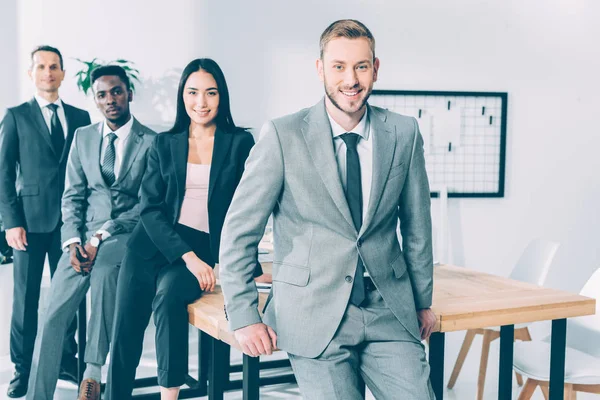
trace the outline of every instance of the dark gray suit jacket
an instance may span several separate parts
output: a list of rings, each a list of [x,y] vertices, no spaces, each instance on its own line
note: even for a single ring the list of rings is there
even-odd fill
[[[68,105],[63,102],[68,128],[65,146],[61,154],[57,154],[53,148],[49,131],[37,102],[35,98],[18,106],[8,109],[0,125],[0,210],[5,228],[24,227],[28,232],[39,233],[49,233],[57,228],[61,219],[61,197],[64,189],[65,171],[68,153],[76,128],[91,124],[89,112]]]

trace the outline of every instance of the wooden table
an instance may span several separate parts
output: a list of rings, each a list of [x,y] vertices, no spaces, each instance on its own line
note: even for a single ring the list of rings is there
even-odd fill
[[[296,382],[293,373],[288,373],[276,376],[260,377],[260,370],[290,367],[289,360],[262,361],[257,357],[251,357],[244,354],[242,366],[229,365],[230,351],[230,346],[242,351],[233,333],[229,330],[224,308],[224,302],[221,288],[218,284],[213,292],[204,294],[199,300],[188,306],[189,322],[203,333],[198,340],[204,348],[209,347],[210,361],[207,378],[208,382],[206,393],[210,400],[222,400],[224,391],[229,390],[242,389],[244,400],[252,400],[259,399],[259,386]],[[242,381],[230,381],[229,372],[240,372],[244,375]],[[269,293],[259,293],[259,310],[263,309]],[[271,273],[272,269],[272,263],[262,263],[264,272]],[[199,367],[200,371],[200,381],[206,368]],[[218,265],[214,271],[218,277]]]
[[[563,400],[564,382],[564,369],[566,342],[566,318],[595,314],[595,299],[589,298],[563,291],[541,287],[460,267],[445,265],[434,266],[434,292],[432,308],[438,319],[436,328],[430,339],[430,349],[431,382],[438,400],[443,398],[444,379],[443,375],[444,353],[444,333],[448,332],[497,326],[501,326],[499,386],[498,398],[502,400],[510,400],[512,395],[512,377],[514,324],[547,320],[552,320],[551,358],[550,373],[550,400]]]
[[[429,360],[431,368],[431,380],[437,400],[443,399],[444,376],[444,334],[448,332],[496,326],[501,326],[499,393],[498,398],[502,400],[512,399],[512,376],[514,324],[546,320],[552,320],[552,339],[550,385],[550,400],[563,399],[564,381],[564,367],[566,343],[566,318],[595,314],[595,300],[568,292],[541,287],[456,266],[439,265],[434,267],[434,286],[433,309],[438,319],[435,330],[430,339]],[[217,288],[216,292],[207,294],[188,307],[190,323],[214,338],[212,348],[218,351],[220,345],[240,347],[228,327],[223,308],[222,292]],[[244,356],[244,398],[258,398],[258,359]],[[223,395],[217,376],[213,376],[213,382],[209,386],[209,399],[216,399]],[[219,362],[213,350],[213,367],[210,374],[221,374]],[[262,292],[259,297],[259,310],[264,305],[267,295]],[[272,266],[266,262],[262,267],[267,273]],[[211,386],[218,391],[211,397]]]

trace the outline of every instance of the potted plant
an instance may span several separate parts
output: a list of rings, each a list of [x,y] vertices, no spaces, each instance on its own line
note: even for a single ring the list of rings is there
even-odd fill
[[[75,59],[83,64],[83,68],[76,73],[77,83],[78,88],[86,95],[91,88],[91,72],[97,67],[105,65],[117,65],[123,68],[126,72],[130,80],[131,90],[135,92],[135,82],[141,83],[139,77],[139,70],[134,67],[132,62],[127,60],[121,59],[114,60],[107,63],[103,62],[97,58],[92,59],[91,61],[87,61],[76,58]]]

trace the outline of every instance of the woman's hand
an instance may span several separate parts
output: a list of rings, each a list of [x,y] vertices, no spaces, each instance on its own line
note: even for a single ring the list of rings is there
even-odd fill
[[[185,262],[186,266],[191,273],[195,276],[199,283],[201,290],[210,292],[213,291],[216,283],[216,280],[213,268],[212,268],[198,257],[194,252],[190,251],[182,256],[183,261]]]

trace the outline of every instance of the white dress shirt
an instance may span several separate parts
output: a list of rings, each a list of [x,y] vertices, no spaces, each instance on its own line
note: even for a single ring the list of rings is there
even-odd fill
[[[115,150],[115,162],[114,167],[115,179],[118,179],[125,148],[130,134],[133,123],[133,117],[130,117],[129,121],[121,127],[115,131],[111,130],[106,121],[105,121],[103,125],[101,149],[99,169],[101,167],[109,141],[108,136],[111,132],[115,133],[117,137],[114,142]],[[73,237],[65,241],[62,246],[64,251],[66,251],[68,246],[73,243],[81,243],[80,238]],[[98,230],[95,234],[100,234],[103,240],[105,240],[111,236],[110,233],[104,230]]]
[[[350,131],[347,131],[334,121],[330,114],[327,112],[331,126],[334,142],[334,150],[337,162],[340,179],[344,188],[346,187],[346,146],[344,141],[340,137],[340,135],[350,132],[360,135],[357,145],[357,149],[361,172],[361,184],[363,204],[362,209],[363,221],[369,205],[373,166],[373,133],[370,126],[368,114],[368,108],[357,126]]]
[[[35,98],[42,112],[42,114],[49,132],[51,133],[51,121],[53,113],[47,106],[50,104],[52,104],[37,94],[35,94]],[[68,133],[68,127],[66,117],[62,101],[59,97],[55,102],[51,103],[56,105],[58,106],[57,111],[58,117],[63,129],[64,136],[67,137]]]

